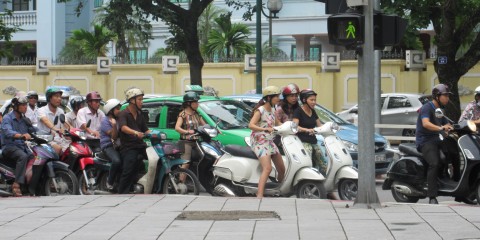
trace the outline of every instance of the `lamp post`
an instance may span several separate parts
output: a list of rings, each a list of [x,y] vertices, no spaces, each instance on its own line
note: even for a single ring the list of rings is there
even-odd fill
[[[261,19],[262,14],[269,19],[274,18],[279,18],[275,15],[282,9],[283,4],[282,0],[268,0],[267,7],[273,15],[272,17],[268,17],[263,10],[262,0],[257,0],[256,7],[256,92],[260,94],[262,91],[262,42]]]

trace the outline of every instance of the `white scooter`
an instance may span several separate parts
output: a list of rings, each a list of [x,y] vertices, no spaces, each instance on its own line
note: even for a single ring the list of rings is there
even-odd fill
[[[321,127],[314,128],[315,133],[322,135],[323,140],[320,144],[322,150],[323,156],[327,161],[327,167],[326,180],[324,181],[324,185],[327,192],[334,192],[337,188],[340,199],[353,201],[356,198],[358,189],[358,172],[353,166],[353,162],[351,156],[340,139],[335,134],[339,126],[331,122],[327,122]]]
[[[264,196],[290,196],[294,194],[299,198],[326,198],[326,191],[324,186],[325,178],[318,170],[312,167],[312,161],[310,156],[304,148],[302,142],[296,135],[298,127],[293,121],[288,121],[280,126],[274,128],[275,134],[280,135],[285,156],[283,156],[286,170],[285,177],[282,182],[276,182],[276,177],[277,173],[274,167],[265,187]],[[240,196],[257,194],[258,183],[262,170],[260,163],[251,148],[247,146],[227,145],[224,150],[225,152],[217,161],[213,167],[213,172],[215,179],[214,194],[222,196]]]

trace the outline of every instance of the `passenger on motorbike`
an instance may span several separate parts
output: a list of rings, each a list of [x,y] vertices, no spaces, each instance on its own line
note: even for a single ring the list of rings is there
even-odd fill
[[[61,107],[62,93],[61,89],[55,88],[49,88],[46,92],[47,105],[39,108],[38,113],[38,129],[41,134],[50,134],[54,135],[54,139],[50,143],[57,153],[57,154],[61,155],[69,146],[71,141],[64,138],[59,135],[62,124],[60,121],[54,126],[54,121],[55,117],[61,117],[59,116],[65,113]],[[63,126],[67,128],[70,127],[65,123]]]
[[[300,92],[300,101],[302,102],[302,106],[296,109],[293,115],[293,121],[298,124],[298,131],[297,135],[302,142],[306,150],[312,157],[312,161],[313,167],[317,168],[325,177],[327,168],[323,158],[321,150],[317,143],[317,137],[316,139],[314,128],[322,126],[318,116],[314,108],[316,104],[316,99],[317,93],[310,89],[305,89]]]
[[[478,126],[476,127],[480,127],[480,86],[479,86],[475,89],[474,94],[475,92],[474,100],[467,104],[459,120],[459,121],[472,120]]]
[[[100,151],[100,127],[102,119],[105,118],[105,114],[99,110],[100,102],[102,99],[99,93],[95,91],[87,93],[86,98],[87,106],[80,109],[77,114],[77,123],[81,129],[87,131],[87,142],[94,152]],[[90,125],[87,126],[88,121],[90,121]]]
[[[457,182],[460,176],[459,163],[459,153],[455,142],[448,138],[442,141],[439,136],[440,132],[444,131],[447,133],[454,128],[452,126],[444,117],[440,119],[435,117],[435,108],[442,108],[449,102],[449,98],[451,94],[447,85],[439,84],[432,89],[432,101],[424,104],[420,110],[416,126],[416,142],[417,150],[422,153],[423,157],[428,164],[427,179],[427,194],[430,204],[438,204],[437,198],[438,192],[437,178],[447,164],[446,162],[441,162],[440,151],[441,150],[447,155],[445,159],[451,159],[454,170],[453,178]]]
[[[298,96],[300,92],[299,87],[294,83],[290,83],[285,87],[283,88],[282,93],[283,98],[280,102],[276,108],[275,114],[277,119],[282,123],[292,120],[294,111],[299,107],[298,98]]]
[[[273,133],[274,129],[273,127],[280,125],[280,121],[275,116],[275,112],[274,108],[279,101],[280,89],[275,86],[267,86],[262,91],[263,98],[258,103],[253,110],[252,117],[249,124],[249,127],[252,131],[250,138],[251,140],[251,148],[258,158],[262,167],[262,172],[259,179],[257,197],[259,198],[263,198],[266,183],[272,169],[271,161],[274,163],[278,173],[278,181],[282,182],[285,175],[285,166],[281,155],[278,148],[273,141],[274,137]]]
[[[12,186],[12,192],[14,196],[22,196],[21,185],[25,183],[25,171],[28,160],[34,157],[32,152],[27,147],[23,140],[30,140],[32,136],[28,133],[34,131],[33,127],[26,122],[24,114],[26,113],[28,101],[26,97],[14,97],[11,102],[13,109],[13,111],[7,114],[3,120],[2,125],[2,132],[1,136],[2,148],[2,153],[6,161],[16,161],[15,174],[15,181]]]
[[[65,115],[66,121],[71,127],[75,128],[79,128],[81,127],[78,123],[77,118],[77,114],[80,109],[84,107],[85,101],[83,97],[81,96],[73,96],[71,100],[70,98],[70,106],[72,110],[68,113]]]
[[[135,180],[138,170],[139,160],[138,156],[142,156],[145,160],[147,158],[146,151],[146,143],[142,140],[146,134],[150,133],[143,115],[142,114],[143,97],[144,95],[143,91],[137,88],[131,88],[126,91],[126,99],[128,102],[127,108],[120,112],[118,118],[118,126],[120,130],[119,135],[121,143],[120,150],[120,154],[122,157],[122,172],[117,193],[124,194],[129,193],[130,190]]]
[[[116,119],[120,113],[120,109],[121,105],[119,99],[109,99],[106,103],[103,109],[106,115],[106,117],[102,119],[100,130],[100,143],[101,149],[111,161],[110,171],[108,176],[106,185],[109,190],[113,189],[114,182],[116,179],[118,174],[121,169],[121,160],[119,152],[117,150],[120,145],[118,139],[118,131]]]
[[[26,116],[31,122],[33,126],[37,126],[38,120],[38,109],[37,104],[38,100],[38,96],[37,92],[33,91],[28,91],[27,94],[28,103],[27,110],[25,114],[25,118]]]
[[[195,140],[198,140],[198,136],[195,136],[195,129],[206,124],[204,120],[197,111],[199,104],[198,102],[200,98],[196,92],[188,92],[184,95],[182,104],[183,110],[179,114],[176,122],[175,129],[180,134],[180,138],[184,144],[184,152],[181,158],[188,161],[191,161],[192,150],[195,145]],[[189,163],[182,164],[182,168],[189,168]]]
[[[63,111],[66,112],[67,110],[67,106],[69,102],[70,97],[70,93],[66,91],[62,91],[61,99],[61,103],[60,105]]]

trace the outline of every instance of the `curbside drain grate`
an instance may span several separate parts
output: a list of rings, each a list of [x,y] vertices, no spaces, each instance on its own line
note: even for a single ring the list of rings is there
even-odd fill
[[[185,211],[177,216],[176,220],[209,220],[218,221],[239,220],[280,220],[280,216],[276,212],[272,211]]]

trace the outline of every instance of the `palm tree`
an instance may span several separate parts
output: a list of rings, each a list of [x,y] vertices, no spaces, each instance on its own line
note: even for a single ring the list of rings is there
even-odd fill
[[[212,29],[216,27],[215,22],[211,20],[213,20],[217,18],[222,14],[226,14],[227,10],[218,7],[213,4],[210,4],[203,12],[200,16],[198,22],[198,28],[200,43],[201,46],[205,46],[208,42],[209,35]]]
[[[94,32],[92,33],[83,29],[75,30],[74,29],[72,39],[80,42],[81,49],[87,58],[105,57],[108,52],[107,45],[109,42],[114,40],[116,36],[114,33],[112,33],[107,29],[99,25],[94,25]]]
[[[210,36],[207,44],[205,45],[204,50],[205,53],[211,56],[217,53],[219,57],[225,57],[229,59],[233,57],[241,57],[245,54],[254,53],[254,45],[247,43],[248,35],[249,37],[250,31],[247,25],[239,23],[232,24],[230,19],[231,13],[222,15],[218,18],[214,19],[218,26],[218,29],[215,29],[210,32]]]

